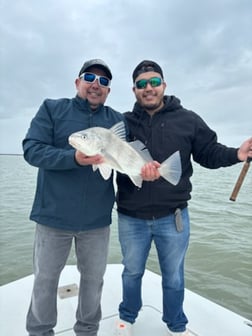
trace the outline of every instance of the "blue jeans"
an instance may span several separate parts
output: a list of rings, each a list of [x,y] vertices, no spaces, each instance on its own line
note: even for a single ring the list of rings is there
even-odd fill
[[[35,233],[34,252],[34,276],[35,276],[31,302],[27,316],[26,327],[30,336],[49,336],[54,335],[53,327],[54,329],[57,319],[57,291],[60,274],[66,263],[71,247],[73,240],[75,241],[75,249],[77,260],[77,266],[80,273],[80,279],[78,305],[76,315],[77,320],[74,327],[75,334],[78,336],[97,336],[97,333],[101,316],[101,310],[100,303],[103,284],[103,278],[105,271],[107,259],[110,227],[107,226],[103,228],[79,232],[66,231],[52,228],[43,225],[37,224]]]
[[[131,217],[118,213],[119,236],[123,258],[124,269],[122,274],[123,298],[119,306],[119,312],[120,318],[133,324],[142,305],[141,289],[142,279],[144,272],[152,241],[154,241],[157,251],[162,278],[163,304],[163,320],[167,325],[171,331],[175,331],[180,332],[185,330],[188,321],[183,311],[184,291],[184,261],[186,252],[188,247],[190,231],[189,226],[189,218],[188,209],[186,208],[181,211],[181,216],[180,227],[176,226],[175,218],[174,214],[158,219],[146,220]]]

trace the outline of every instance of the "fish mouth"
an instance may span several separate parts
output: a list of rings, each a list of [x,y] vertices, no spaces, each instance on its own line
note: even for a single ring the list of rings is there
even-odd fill
[[[74,138],[71,134],[68,138],[68,142],[71,146],[75,147],[76,145],[76,141],[75,143]]]
[[[78,141],[75,141],[73,137],[70,136],[68,139],[69,144],[76,150],[81,151],[82,153],[82,148],[80,144],[79,145]]]

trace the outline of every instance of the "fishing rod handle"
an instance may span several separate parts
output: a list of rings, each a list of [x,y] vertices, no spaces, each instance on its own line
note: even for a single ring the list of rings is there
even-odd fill
[[[250,166],[250,159],[247,159],[247,160],[244,164],[239,176],[233,190],[231,195],[230,198],[231,201],[235,201],[242,184],[245,177],[247,173]]]

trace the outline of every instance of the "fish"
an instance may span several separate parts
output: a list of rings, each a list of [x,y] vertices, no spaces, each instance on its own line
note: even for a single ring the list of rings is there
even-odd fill
[[[131,142],[126,142],[126,130],[125,123],[123,121],[116,123],[112,128],[97,127],[93,127],[80,131],[72,133],[68,138],[68,141],[71,146],[88,156],[99,154],[103,157],[103,162],[100,164],[92,166],[94,172],[99,169],[101,175],[105,180],[109,179],[113,170],[125,174],[127,174],[136,187],[141,188],[143,180],[141,176],[141,168],[147,163],[153,161],[153,160],[147,148],[142,142],[138,140]],[[177,151],[164,161],[158,169],[162,178],[174,185],[178,184],[180,180],[182,172],[181,163],[180,152]]]

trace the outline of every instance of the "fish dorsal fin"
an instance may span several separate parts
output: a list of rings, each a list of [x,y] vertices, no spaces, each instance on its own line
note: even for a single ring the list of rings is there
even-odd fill
[[[101,176],[106,180],[108,180],[111,175],[112,171],[112,170],[108,165],[104,164],[101,164],[97,165],[93,165],[92,168],[93,166],[93,171],[97,171],[95,170],[99,169]]]
[[[130,142],[129,145],[136,150],[141,157],[147,162],[153,161],[153,160],[150,154],[148,149],[146,148],[145,144],[144,144],[139,140],[135,140],[137,141]]]
[[[123,121],[116,123],[111,129],[110,127],[110,131],[121,139],[125,141],[126,141],[126,130],[125,125]]]

